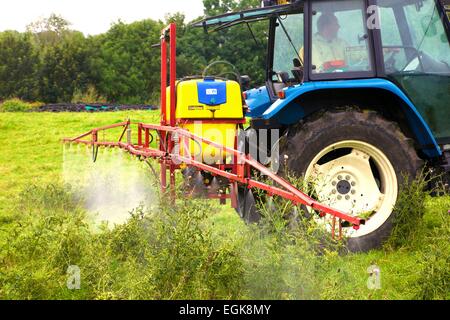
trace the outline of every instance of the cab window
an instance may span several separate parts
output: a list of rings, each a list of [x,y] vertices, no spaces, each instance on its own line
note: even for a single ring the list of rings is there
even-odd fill
[[[277,82],[282,82],[279,76],[284,75],[291,79],[295,78],[293,73],[295,66],[298,62],[303,65],[302,61],[299,61],[294,63],[294,60],[301,60],[304,58],[300,56],[301,49],[302,51],[304,41],[303,36],[303,14],[293,14],[285,16],[281,16],[279,21],[276,22],[274,45],[273,76],[272,81]],[[289,36],[291,40],[290,42],[288,36]],[[286,31],[283,29],[283,25]]]
[[[358,0],[344,0],[342,1],[317,1],[312,4],[313,15],[312,20],[312,73],[319,74],[328,73],[351,72],[367,72],[372,70],[369,46],[369,42],[364,1]]]
[[[434,0],[424,0],[412,2],[409,0],[382,0],[380,10],[381,32],[382,37],[385,68],[387,74],[398,73],[432,73],[450,74],[450,47],[447,36],[438,9]],[[392,36],[398,34],[402,35],[400,38]]]

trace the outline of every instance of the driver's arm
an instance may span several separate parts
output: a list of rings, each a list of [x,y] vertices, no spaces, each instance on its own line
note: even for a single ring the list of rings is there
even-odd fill
[[[299,52],[299,55],[302,61],[304,62],[304,47],[302,47]]]
[[[312,61],[314,66],[315,64],[316,68],[316,72],[323,72],[321,71],[317,71],[323,69],[324,60],[322,56],[322,50],[318,50],[315,48],[317,50],[313,50],[313,56]],[[299,55],[303,62],[305,61],[304,56],[304,47],[302,47],[299,52]]]

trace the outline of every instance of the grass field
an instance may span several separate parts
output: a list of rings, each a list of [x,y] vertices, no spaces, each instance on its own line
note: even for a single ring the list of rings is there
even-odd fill
[[[280,241],[276,235],[261,235],[251,227],[245,226],[231,209],[218,208],[202,202],[189,203],[190,207],[178,208],[190,220],[168,213],[165,221],[171,221],[180,228],[169,228],[156,218],[152,226],[143,226],[137,216],[129,224],[99,234],[91,232],[83,222],[83,209],[58,187],[61,183],[63,148],[60,142],[61,138],[75,136],[92,128],[122,121],[130,116],[133,121],[157,122],[157,112],[86,113],[0,113],[0,299],[20,298],[97,299],[127,299],[134,298],[153,299],[204,298],[307,299],[450,299],[450,223],[449,219],[450,197],[434,198],[426,197],[425,214],[400,245],[390,246],[365,254],[339,255],[332,250],[320,256],[311,253],[302,241]],[[82,290],[74,291],[65,287],[67,265],[78,264],[87,273],[82,279]],[[376,265],[381,269],[381,289],[369,290],[367,283],[369,278],[368,267]]]
[[[10,216],[11,206],[15,203],[11,196],[16,194],[28,184],[39,183],[49,183],[57,181],[61,178],[63,151],[61,140],[65,137],[73,137],[88,131],[93,128],[124,121],[130,116],[136,121],[143,121],[153,123],[158,121],[158,114],[150,111],[134,112],[100,113],[63,113],[59,114],[45,113],[0,113],[0,139],[1,143],[0,150],[0,187],[2,191],[0,195],[0,209],[1,217]]]

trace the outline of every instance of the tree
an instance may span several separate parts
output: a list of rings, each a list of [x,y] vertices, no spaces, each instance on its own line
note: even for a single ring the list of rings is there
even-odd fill
[[[178,29],[177,64],[177,76],[200,75],[206,66],[215,60],[225,60],[235,65],[242,74],[250,74],[254,85],[263,84],[265,77],[264,71],[266,38],[265,33],[267,26],[265,22],[254,24],[252,28],[259,43],[255,43],[246,25],[239,26],[211,34],[205,34],[201,28],[190,28],[181,12],[166,17],[165,21],[144,20],[130,24],[117,21],[106,34],[85,38],[82,33],[69,30],[70,23],[61,17],[54,14],[29,24],[27,33],[7,32],[0,34],[0,99],[15,96],[25,99],[38,99],[44,102],[66,102],[71,101],[75,91],[78,97],[88,90],[95,91],[112,102],[125,103],[158,103],[160,84],[160,51],[152,46],[160,41],[160,30],[171,21],[177,23]],[[205,14],[211,15],[258,6],[260,0],[204,0]]]
[[[42,60],[41,67],[39,71],[39,90],[40,96],[44,101],[53,103],[58,102],[66,102],[71,101],[75,91],[79,91],[84,92],[92,82],[92,64],[91,62],[92,52],[83,34],[79,32],[67,32],[58,43],[45,49],[42,54]]]
[[[205,15],[210,16],[214,16],[225,13],[229,12],[234,11],[238,8],[238,1],[234,0],[203,0],[204,7],[204,11]]]
[[[39,56],[33,45],[30,34],[26,33],[22,34],[12,31],[0,33],[0,100],[12,97],[16,97],[27,100],[32,100],[37,98],[37,83],[36,74],[39,67]]]
[[[35,34],[43,32],[52,32],[56,33],[60,35],[65,31],[69,30],[70,23],[59,15],[53,13],[47,18],[42,18],[38,20],[27,25],[27,31]]]
[[[70,22],[69,22],[60,16],[53,13],[47,18],[42,18],[34,22],[30,23],[27,27],[27,32],[34,34],[38,45],[43,46],[51,45],[55,45],[61,38],[65,33],[69,31]]]
[[[124,103],[143,103],[152,100],[156,100],[159,95],[160,61],[160,57],[159,50],[152,46],[160,41],[160,32],[163,27],[163,23],[150,20],[144,20],[127,25],[119,21],[105,34],[99,37],[100,47],[100,55],[98,60],[100,77],[98,85],[99,93],[107,97],[110,101]]]
[[[204,7],[204,11],[205,15],[209,16],[213,16],[229,12],[253,8],[256,8],[260,6],[261,2],[260,0],[239,0],[241,1],[235,0],[203,0]]]

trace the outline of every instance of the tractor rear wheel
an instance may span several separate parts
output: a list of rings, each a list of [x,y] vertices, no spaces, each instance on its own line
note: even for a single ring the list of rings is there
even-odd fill
[[[405,137],[396,124],[386,120],[374,112],[361,112],[353,111],[330,111],[302,123],[298,128],[289,134],[286,141],[280,148],[280,157],[286,159],[286,170],[298,176],[302,176],[311,187],[312,193],[316,199],[327,205],[366,219],[366,224],[356,231],[349,227],[344,227],[344,233],[347,237],[349,250],[354,252],[367,251],[381,246],[391,233],[395,214],[394,209],[401,185],[405,183],[405,177],[415,177],[422,164],[413,146],[412,140]]]

